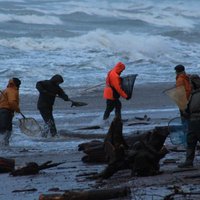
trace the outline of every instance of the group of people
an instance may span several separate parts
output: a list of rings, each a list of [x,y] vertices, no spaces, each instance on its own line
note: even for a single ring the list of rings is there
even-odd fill
[[[37,107],[47,127],[43,132],[43,136],[46,137],[49,132],[53,138],[58,135],[53,114],[53,107],[56,96],[66,101],[71,101],[68,96],[60,86],[64,81],[62,75],[56,74],[48,80],[38,81],[36,84],[36,88],[39,92],[39,99],[38,97]],[[15,112],[20,114],[19,97],[19,90],[21,82],[19,79],[14,77],[15,78],[10,79],[8,83],[7,88],[3,91],[1,91],[0,98],[0,146],[5,146],[9,145],[9,139],[11,135],[12,129],[12,122]],[[123,98],[129,99],[128,95],[124,92],[121,86],[121,80],[120,73],[125,69],[125,65],[120,61],[108,74],[106,80],[106,86],[104,92],[104,98],[107,100],[107,104],[103,118],[104,120],[108,119],[111,112],[115,109],[115,115],[121,118],[121,103],[119,99],[120,96],[125,97]]]
[[[38,81],[36,84],[36,87],[39,92],[39,96],[37,104],[37,107],[45,123],[47,124],[48,128],[44,134],[46,137],[49,131],[52,137],[53,137],[57,135],[57,131],[53,115],[53,107],[55,100],[56,97],[62,98],[65,101],[69,101],[68,95],[67,95],[59,85],[64,82],[62,75],[56,74],[49,80]],[[21,83],[20,79],[14,77],[10,79],[7,86],[5,90],[1,91],[0,98],[0,147],[9,145],[9,139],[11,135],[12,129],[12,122],[14,115],[15,112],[20,114],[19,97],[19,90]]]
[[[185,72],[185,67],[182,65],[177,65],[174,69],[176,73],[176,85],[177,87],[181,86],[185,87],[186,97],[188,101],[187,107],[184,111],[180,111],[181,118],[188,123],[187,140],[186,158],[185,162],[180,164],[179,167],[192,167],[195,155],[195,149],[198,141],[200,141],[200,94],[199,90],[193,90],[190,80],[190,76]],[[53,115],[53,107],[56,97],[59,97],[65,101],[70,101],[69,97],[63,90],[59,85],[64,82],[62,75],[56,74],[49,80],[38,81],[36,84],[36,87],[39,92],[39,96],[37,104],[37,107],[44,121],[47,125],[50,133],[52,137],[57,136],[57,131]],[[15,77],[9,80],[7,87],[4,91],[1,91],[0,98],[0,138],[1,146],[8,145],[12,130],[12,123],[14,112],[20,113],[19,102],[19,89],[21,82],[19,79]],[[106,107],[105,111],[103,115],[103,120],[107,120],[109,117],[111,112],[115,109],[115,117],[121,118],[121,109],[122,105],[120,100],[120,96],[125,99],[129,100],[130,98],[123,89],[121,84],[122,80],[120,74],[125,70],[125,66],[122,62],[118,62],[113,69],[108,72],[106,79],[106,83],[103,96],[106,100]]]

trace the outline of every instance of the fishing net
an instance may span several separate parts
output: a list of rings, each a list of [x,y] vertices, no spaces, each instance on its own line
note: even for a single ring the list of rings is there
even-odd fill
[[[34,118],[22,118],[20,119],[19,120],[19,127],[22,133],[23,133],[29,136],[34,137],[41,136],[42,134],[42,129],[40,125],[38,123]]]
[[[122,88],[128,96],[129,97],[131,98],[132,96],[133,89],[134,85],[137,75],[138,74],[130,74],[132,75],[123,76],[122,79]]]
[[[172,143],[172,144],[177,145],[186,144],[186,140],[187,128],[188,128],[187,126],[187,122],[181,119],[181,117],[177,117],[172,119],[171,119],[168,124],[169,136]]]
[[[178,86],[180,87],[176,87],[166,90],[165,93],[166,94],[176,103],[180,110],[183,110],[181,111],[185,110],[188,100],[187,102],[186,94],[184,86]]]

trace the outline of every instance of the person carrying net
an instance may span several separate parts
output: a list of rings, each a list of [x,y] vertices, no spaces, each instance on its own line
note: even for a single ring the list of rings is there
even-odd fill
[[[0,93],[0,146],[8,146],[9,144],[9,140],[11,136],[12,130],[12,121],[14,116],[14,112],[20,113],[19,100],[19,89],[21,82],[19,79],[14,77],[15,78],[10,79],[8,83],[7,88]]]

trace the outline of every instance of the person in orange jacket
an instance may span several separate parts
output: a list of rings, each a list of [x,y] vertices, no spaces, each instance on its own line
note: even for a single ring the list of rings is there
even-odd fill
[[[115,107],[115,116],[121,118],[121,108],[122,106],[120,100],[119,101],[120,96],[128,100],[129,98],[128,96],[122,88],[121,85],[121,76],[120,78],[121,73],[125,70],[125,66],[122,62],[118,62],[114,67],[113,69],[108,72],[106,80],[106,85],[104,89],[104,93],[103,95],[106,100],[106,108],[103,116],[103,120],[105,120],[109,118],[110,114],[114,109]]]
[[[189,100],[191,93],[192,89],[189,76],[187,73],[186,75],[185,68],[183,65],[177,65],[176,67],[175,65],[175,69],[174,67],[176,74],[176,87],[178,87],[182,85],[184,86],[186,94],[187,100]]]
[[[4,91],[1,91],[0,96],[0,140],[0,146],[8,146],[9,144],[9,140],[11,135],[12,129],[12,121],[14,116],[14,112],[20,113],[19,102],[19,89],[21,82],[18,78],[13,78],[9,80],[7,87]]]

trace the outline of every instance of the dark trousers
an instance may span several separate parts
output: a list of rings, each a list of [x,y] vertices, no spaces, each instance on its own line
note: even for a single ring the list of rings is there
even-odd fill
[[[111,100],[107,99],[106,104],[106,109],[104,113],[103,119],[105,120],[109,118],[111,112],[115,109],[115,117],[117,117],[121,118],[121,111],[122,105],[119,99],[113,100]]]
[[[12,121],[14,114],[13,116],[13,112],[7,109],[0,109],[0,132],[3,133],[7,131],[12,131]]]
[[[47,135],[49,130],[51,134],[51,136],[55,136],[57,133],[57,131],[53,115],[53,111],[52,109],[44,108],[40,109],[42,108],[39,108],[40,113],[42,117],[48,128],[47,133],[46,133]]]
[[[190,150],[191,149],[195,150],[195,148],[197,144],[198,141],[200,141],[200,120],[190,121],[189,119],[189,130],[187,136],[187,146]]]

